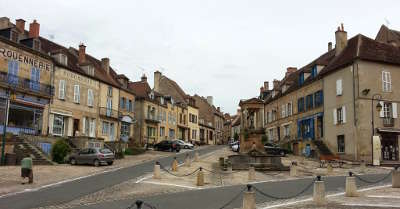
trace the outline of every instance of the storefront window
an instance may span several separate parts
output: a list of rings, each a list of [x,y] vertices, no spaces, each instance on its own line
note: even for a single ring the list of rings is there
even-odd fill
[[[125,122],[122,122],[121,125],[121,136],[130,136],[130,124]]]
[[[54,115],[53,130],[53,134],[56,135],[61,136],[63,135],[64,125],[64,117],[60,115]]]

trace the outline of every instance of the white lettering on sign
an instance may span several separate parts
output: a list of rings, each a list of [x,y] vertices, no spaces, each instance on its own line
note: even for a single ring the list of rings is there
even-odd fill
[[[69,71],[63,70],[63,73],[64,77],[69,78],[76,81],[87,84],[87,85],[91,85],[92,86],[97,87],[97,81],[94,80]]]
[[[6,48],[0,47],[0,55],[6,58],[15,60],[32,66],[38,68],[42,70],[50,71],[51,67],[51,64],[49,63],[44,62],[36,58],[31,57],[23,54]]]

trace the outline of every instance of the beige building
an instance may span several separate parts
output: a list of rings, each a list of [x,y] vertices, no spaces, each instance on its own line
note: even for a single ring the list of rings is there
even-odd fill
[[[119,129],[118,134],[118,138],[126,142],[131,141],[133,141],[134,131],[134,124],[136,121],[134,113],[135,97],[133,91],[128,88],[129,80],[125,75],[121,74],[116,76],[117,79],[121,85],[119,92],[119,123],[118,125]]]
[[[189,133],[189,140],[193,142],[200,142],[199,129],[199,123],[198,119],[199,111],[195,104],[195,100],[190,97],[189,96],[188,103],[188,107],[187,105],[188,113],[189,121],[188,119]]]

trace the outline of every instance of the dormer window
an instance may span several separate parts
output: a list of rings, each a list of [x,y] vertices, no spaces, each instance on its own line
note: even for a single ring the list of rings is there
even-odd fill
[[[164,98],[162,96],[160,99],[162,105],[166,104],[165,103]]]
[[[83,66],[82,68],[85,72],[87,74],[91,76],[94,76],[94,71],[95,71],[93,66],[89,64],[90,65]]]
[[[316,65],[312,68],[311,73],[312,78],[315,78],[316,77],[318,73],[317,69],[317,65]]]
[[[11,30],[10,39],[11,41],[18,42],[18,33],[15,31]]]
[[[36,39],[33,40],[33,44],[32,48],[35,50],[39,51],[40,49],[40,41]]]
[[[57,62],[65,66],[67,66],[68,60],[66,55],[61,53],[57,54],[53,56],[55,58]]]
[[[288,87],[288,84],[287,86],[286,84],[282,86],[282,93],[286,92],[286,91]]]
[[[304,74],[302,71],[299,76],[299,85],[303,85],[304,81]]]
[[[149,95],[150,99],[154,99],[154,93],[152,91]]]

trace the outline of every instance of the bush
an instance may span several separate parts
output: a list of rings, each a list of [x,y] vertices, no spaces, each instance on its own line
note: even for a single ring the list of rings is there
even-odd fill
[[[71,149],[67,142],[63,139],[59,139],[61,140],[57,140],[53,145],[51,151],[52,160],[58,163],[63,163],[65,162],[65,158],[71,151]]]
[[[146,150],[144,148],[132,147],[134,148],[129,148],[125,149],[125,150],[124,154],[127,155],[136,155],[144,153]]]

